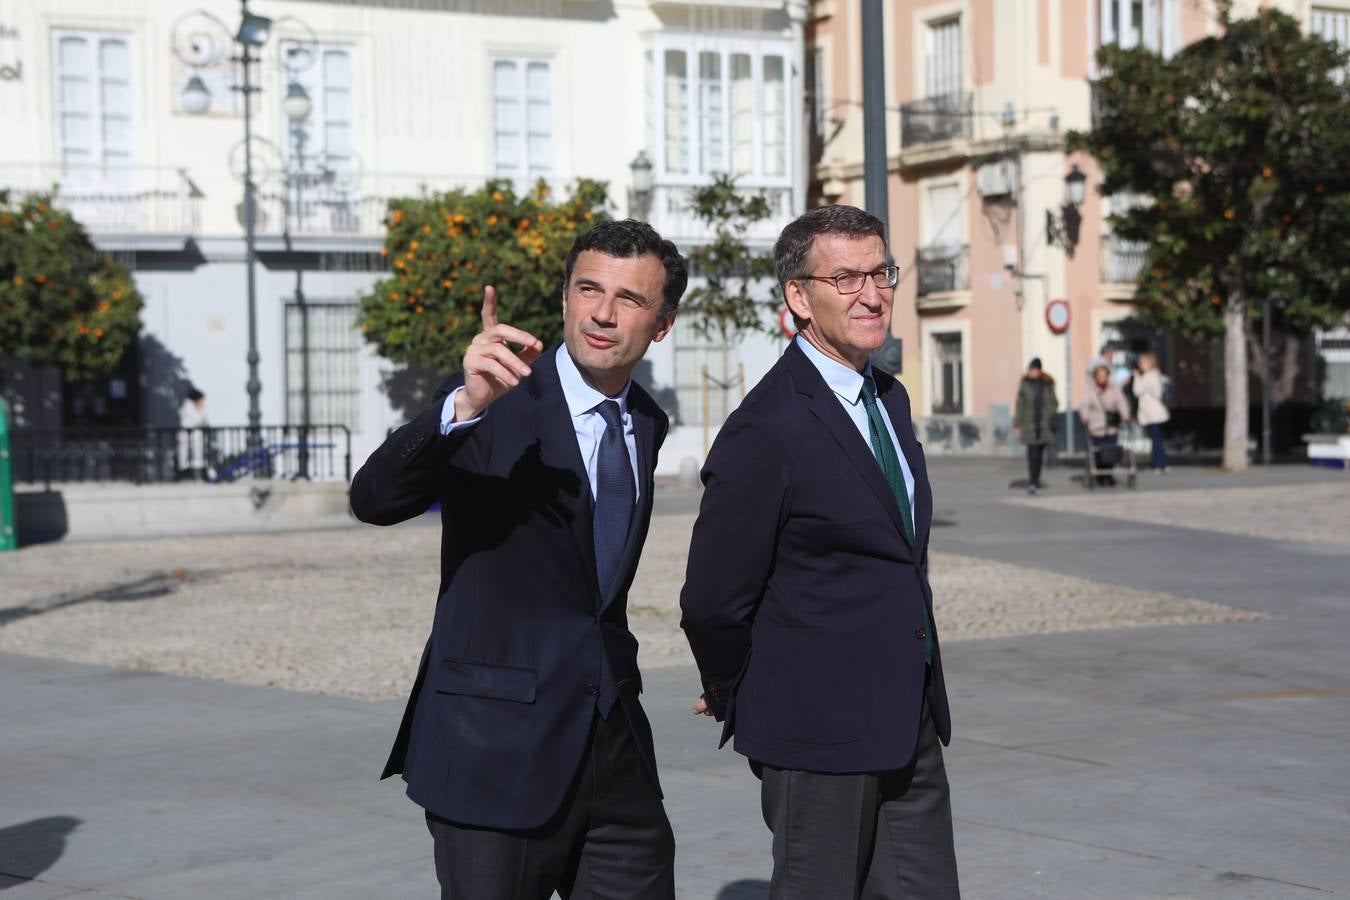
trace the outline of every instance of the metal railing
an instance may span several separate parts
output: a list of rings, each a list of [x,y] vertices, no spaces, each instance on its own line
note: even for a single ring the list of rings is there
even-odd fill
[[[104,428],[49,430],[17,430],[11,434],[11,458],[16,482],[34,483],[73,482],[112,482],[157,483],[187,480],[224,483],[247,478],[330,481],[351,479],[351,435],[347,426],[322,424],[307,426],[272,425],[193,428]]]
[[[902,146],[907,148],[916,145],[943,142],[970,138],[973,109],[972,94],[967,92],[941,95],[908,102],[901,106],[901,130]]]
[[[1136,282],[1147,260],[1148,248],[1147,243],[1124,241],[1112,235],[1107,235],[1102,239],[1100,260],[1101,284],[1132,284]]]
[[[39,163],[39,164],[0,164],[0,186],[19,194],[52,192],[57,206],[68,211],[90,232],[96,234],[120,233],[194,235],[199,231],[201,192],[182,168],[152,166],[70,165]]]
[[[920,297],[946,292],[966,290],[970,288],[968,265],[968,245],[937,245],[918,248],[916,262],[917,293]]]

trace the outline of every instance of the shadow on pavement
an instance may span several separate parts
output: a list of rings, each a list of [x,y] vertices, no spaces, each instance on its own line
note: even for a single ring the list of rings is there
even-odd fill
[[[188,573],[181,569],[165,573],[158,573],[134,580],[112,584],[84,593],[60,596],[46,602],[31,603],[9,608],[0,608],[0,626],[55,610],[90,602],[125,602],[151,599],[173,593],[183,581],[198,580],[202,577],[199,573]]]
[[[765,900],[769,895],[769,882],[758,879],[743,879],[725,885],[718,893],[716,900]]]
[[[52,866],[64,854],[67,838],[81,823],[80,819],[68,816],[50,816],[11,826],[0,828],[0,874],[26,879],[36,878]],[[0,881],[0,892],[8,887]],[[22,881],[7,886],[18,886]]]

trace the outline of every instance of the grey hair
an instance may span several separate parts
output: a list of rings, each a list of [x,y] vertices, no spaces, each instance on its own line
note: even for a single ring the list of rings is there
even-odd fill
[[[884,246],[888,245],[885,224],[878,218],[859,208],[845,205],[830,205],[809,210],[784,228],[775,244],[773,251],[777,278],[784,292],[788,282],[809,275],[812,262],[811,251],[816,235],[837,234],[849,237],[863,237],[874,235],[880,238]]]

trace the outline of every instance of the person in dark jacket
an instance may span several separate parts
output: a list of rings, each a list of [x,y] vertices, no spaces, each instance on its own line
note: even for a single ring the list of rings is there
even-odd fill
[[[442,524],[441,583],[429,640],[384,776],[402,773],[409,797],[425,809],[443,898],[455,900],[534,900],[614,897],[674,900],[674,837],[662,803],[650,726],[641,706],[636,639],[627,627],[626,602],[652,513],[655,462],[668,428],[667,415],[631,377],[650,344],[668,335],[687,282],[687,266],[675,246],[643,222],[605,221],[578,238],[566,260],[562,291],[563,343],[547,351],[535,336],[497,320],[494,287],[484,287],[483,327],[463,356],[462,372],[442,385],[429,409],[389,437],[357,474],[351,487],[351,508],[362,521],[386,526],[422,516],[433,502],[440,503]]]
[[[1053,441],[1057,404],[1053,378],[1043,370],[1041,361],[1038,357],[1032,359],[1019,387],[1016,401],[1014,419],[1014,432],[1026,447],[1029,473],[1028,493],[1035,495],[1041,488],[1040,476],[1046,447]]]

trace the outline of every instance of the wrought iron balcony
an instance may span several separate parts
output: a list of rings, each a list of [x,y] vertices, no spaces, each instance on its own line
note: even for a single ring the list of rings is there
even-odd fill
[[[955,93],[925,98],[903,104],[901,108],[901,130],[902,146],[907,148],[917,145],[967,139],[971,137],[972,109],[972,93]]]
[[[199,231],[201,194],[184,169],[170,167],[39,164],[0,164],[0,189],[8,189],[16,193],[52,192],[57,205],[69,211],[92,235],[159,235],[190,236]]]
[[[968,245],[935,245],[918,249],[916,268],[918,297],[949,292],[969,290]]]
[[[1147,260],[1148,248],[1147,243],[1124,241],[1112,235],[1106,235],[1101,242],[1100,273],[1100,281],[1104,284],[1132,284],[1136,282]]]

